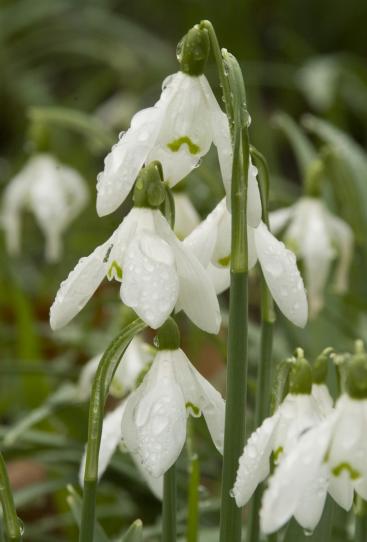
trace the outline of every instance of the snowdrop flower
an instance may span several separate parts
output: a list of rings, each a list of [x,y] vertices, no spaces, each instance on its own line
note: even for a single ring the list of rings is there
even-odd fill
[[[249,269],[253,268],[258,259],[268,286],[275,301],[283,314],[295,324],[301,327],[305,326],[307,319],[307,301],[302,279],[297,268],[294,254],[275,238],[264,223],[260,222],[256,228],[248,227],[248,259]],[[199,226],[184,240],[184,244],[197,256],[205,267],[212,273],[213,268],[217,268],[215,284],[220,284],[221,288],[228,287],[230,279],[229,273],[231,242],[231,216],[223,199]]]
[[[238,472],[233,490],[233,495],[238,506],[243,506],[249,501],[256,488],[270,474],[270,458],[272,453],[276,465],[281,464],[297,443],[301,435],[320,422],[323,414],[317,402],[311,393],[312,387],[311,369],[308,363],[302,356],[302,351],[300,356],[294,363],[290,372],[289,392],[273,416],[266,418],[262,424],[249,438],[239,462]]]
[[[112,235],[109,240],[95,249],[89,256],[81,259],[75,268],[61,285],[50,311],[50,322],[52,329],[58,329],[65,325],[82,309],[93,294],[105,276],[121,282],[120,297],[125,304],[130,307],[151,327],[156,329],[164,323],[173,309],[184,311],[199,328],[211,333],[217,333],[220,326],[220,312],[215,290],[199,260],[178,240],[158,208],[163,200],[157,197],[160,193],[161,186],[159,165],[151,163],[149,167],[143,169],[138,179],[134,193],[135,206]]]
[[[30,159],[19,173],[10,181],[3,194],[1,222],[5,232],[7,248],[10,253],[15,255],[20,252],[21,220],[20,214],[22,210],[29,209],[35,216],[36,220],[46,239],[46,258],[50,261],[57,261],[61,255],[61,235],[85,205],[88,198],[88,193],[84,180],[76,171],[60,163],[52,156],[48,154],[37,154]]]
[[[103,425],[99,455],[98,470],[98,478],[101,478],[112,458],[115,452],[121,443],[121,422],[126,406],[126,400],[125,400],[111,412],[107,414],[104,420]],[[132,453],[132,458],[136,466],[152,492],[158,499],[162,499],[163,495],[163,477],[154,478],[143,468],[137,459]],[[84,474],[86,458],[86,452],[84,452],[80,467],[79,476],[80,484],[83,485]]]
[[[289,453],[270,479],[268,489],[264,495],[260,517],[262,532],[269,533],[276,531],[294,515],[298,522],[310,532],[314,529],[321,517],[327,491],[340,506],[347,510],[352,507],[354,490],[363,498],[367,500],[367,441],[366,434],[367,412],[367,357],[360,354],[351,361],[348,371],[346,386],[347,392],[340,397],[333,412],[319,425],[311,429],[301,437],[296,445]]]
[[[209,382],[195,369],[179,346],[179,337],[178,330],[171,318],[158,334],[159,350],[150,369],[139,388],[129,396],[122,420],[122,434],[125,445],[151,475],[157,477],[163,475],[176,461],[183,447],[186,437],[186,424],[188,415],[199,416],[203,414],[213,441],[218,450],[222,453],[224,433],[224,418],[225,404],[221,396]]]
[[[132,119],[130,128],[119,140],[105,160],[104,171],[99,174],[97,185],[97,212],[101,216],[111,213],[122,203],[130,191],[142,166],[156,160],[161,162],[166,182],[172,187],[191,172],[198,165],[200,160],[209,150],[213,142],[217,148],[222,178],[227,194],[230,193],[232,166],[232,147],[228,120],[218,103],[203,72],[209,49],[209,42],[206,30],[193,27],[183,40],[179,57],[181,71],[169,76],[164,82],[160,99],[154,106],[138,112]],[[249,198],[253,201],[253,209],[261,208],[260,197],[256,179],[250,170]],[[252,225],[256,226],[260,219],[261,211],[252,217]]]
[[[137,381],[152,360],[154,349],[149,345],[143,342],[139,335],[132,339],[123,356],[114,375],[110,388],[110,394],[116,398],[121,398],[131,391],[136,387]],[[94,357],[86,363],[81,372],[77,388],[78,399],[85,400],[89,398],[95,373],[102,358],[102,354]]]
[[[270,214],[271,229],[276,233],[286,227],[284,238],[286,244],[294,250],[298,258],[304,261],[307,290],[310,304],[310,314],[315,317],[324,305],[324,297],[323,293],[327,283],[331,264],[333,260],[339,257],[339,261],[335,273],[335,290],[339,293],[345,292],[348,284],[348,272],[352,256],[353,242],[353,236],[351,228],[344,221],[330,213],[321,200],[313,197],[303,197],[293,206],[278,210]]]

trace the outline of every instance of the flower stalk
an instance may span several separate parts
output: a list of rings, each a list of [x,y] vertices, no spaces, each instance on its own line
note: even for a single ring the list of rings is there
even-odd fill
[[[88,434],[88,438],[86,452],[86,462],[84,476],[84,485],[81,523],[79,541],[82,542],[92,542],[94,536],[96,494],[98,478],[98,468],[99,452],[102,430],[105,403],[108,393],[109,388],[116,370],[123,354],[134,336],[146,327],[145,323],[138,319],[124,329],[112,342],[107,349],[100,362],[94,381],[91,396],[89,413]]]
[[[164,475],[163,504],[162,534],[162,542],[175,542],[177,534],[176,525],[176,468],[174,464]]]
[[[2,454],[0,454],[0,498],[2,506],[4,528],[7,542],[21,542],[22,538],[22,525],[17,515],[15,508],[14,501],[11,489],[6,467]]]
[[[234,126],[233,131],[233,161],[231,195],[232,219],[230,299],[228,341],[227,382],[227,392],[222,482],[220,533],[220,541],[240,542],[242,529],[241,513],[230,493],[235,481],[238,462],[244,444],[247,374],[248,280],[247,223],[247,183],[249,160],[249,145],[246,109],[246,98],[242,75],[236,59],[228,53],[224,51],[223,58],[233,98]]]

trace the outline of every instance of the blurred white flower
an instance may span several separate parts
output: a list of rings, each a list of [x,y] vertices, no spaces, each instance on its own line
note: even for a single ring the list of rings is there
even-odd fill
[[[287,522],[293,514],[300,525],[310,531],[314,529],[321,517],[327,491],[340,506],[347,510],[352,507],[354,490],[363,498],[367,500],[367,441],[366,434],[367,412],[367,399],[354,399],[344,393],[338,400],[334,411],[326,419],[303,435],[275,471],[269,482],[269,486],[264,495],[260,517],[263,533],[274,532]]]
[[[122,203],[130,191],[142,166],[156,160],[161,162],[165,179],[171,188],[191,172],[199,163],[200,159],[209,151],[212,142],[216,145],[224,185],[228,196],[230,191],[232,168],[232,150],[228,119],[219,106],[205,75],[193,76],[178,72],[165,79],[161,97],[153,107],[142,110],[133,117],[129,130],[124,134],[106,157],[104,171],[98,175],[97,190],[97,212],[101,216],[111,213]],[[254,202],[254,208],[261,208],[260,197],[256,179],[250,181],[249,192],[249,199]],[[255,222],[251,225],[256,226],[261,215],[255,215]]]
[[[152,360],[154,349],[149,345],[143,342],[139,336],[135,336],[127,348],[122,358],[114,375],[110,388],[110,394],[117,398],[121,398],[136,387],[137,381],[141,374]],[[93,380],[99,364],[102,358],[102,354],[94,357],[86,363],[81,372],[76,392],[79,400],[85,400],[89,398],[91,391]]]
[[[15,255],[20,252],[21,229],[21,212],[26,209],[32,212],[35,216],[36,220],[46,239],[46,246],[45,251],[47,260],[55,261],[60,259],[62,250],[61,243],[62,234],[72,221],[86,204],[89,196],[85,182],[77,171],[60,163],[52,156],[48,154],[38,154],[29,159],[23,168],[9,183],[5,189],[2,202],[1,223],[5,231],[7,248],[10,253]]]
[[[258,259],[267,284],[276,303],[285,316],[298,326],[304,327],[306,323],[308,310],[307,301],[302,279],[297,268],[295,255],[272,235],[264,223],[260,222],[256,228],[247,227],[249,269],[253,268]],[[194,252],[212,276],[217,293],[229,287],[230,279],[229,271],[231,244],[231,216],[223,199],[207,217],[184,241],[184,245]]]
[[[121,421],[126,408],[127,400],[125,400],[117,407],[104,417],[99,454],[98,471],[98,479],[102,476],[106,469],[121,441]],[[144,469],[133,453],[132,458],[136,466],[149,487],[153,493],[157,498],[162,499],[163,495],[163,477],[153,477]],[[84,474],[86,458],[86,452],[84,452],[80,467],[79,476],[80,484],[83,485]]]
[[[310,307],[310,315],[315,317],[324,305],[324,290],[328,280],[331,264],[334,259],[340,257],[335,273],[335,289],[338,294],[346,291],[348,284],[348,273],[353,251],[353,234],[349,225],[339,218],[330,213],[321,200],[309,197],[303,197],[293,206],[278,210],[270,214],[270,223],[272,231],[276,233],[286,227],[284,235],[284,241],[296,254],[304,262],[306,283]]]
[[[144,207],[134,207],[115,231],[107,242],[99,246],[88,256],[81,259],[75,268],[61,285],[50,311],[50,324],[53,329],[58,329],[67,324],[85,305],[106,275],[110,280],[114,278],[121,283],[120,294],[122,301],[136,312],[150,327],[157,329],[164,323],[174,308],[184,311],[197,326],[210,333],[218,333],[221,317],[215,290],[199,260],[178,240],[160,211]]]
[[[138,458],[144,468],[154,477],[158,477],[164,474],[176,461],[183,447],[186,437],[186,425],[188,415],[199,416],[203,414],[213,441],[218,450],[222,453],[224,433],[224,419],[225,403],[221,396],[209,382],[195,369],[181,349],[175,350],[162,350],[157,353],[152,366],[139,387],[128,398],[122,421],[122,434],[125,445],[134,456]]]
[[[189,197],[183,192],[173,192],[175,207],[175,219],[174,230],[178,238],[182,240],[190,234],[194,228],[200,224],[200,217],[197,211],[191,201]]]
[[[233,495],[238,506],[243,506],[248,502],[257,487],[270,473],[270,458],[272,453],[275,464],[280,464],[296,444],[301,435],[316,425],[321,421],[323,414],[313,394],[293,394],[289,393],[276,411],[273,416],[266,418],[262,424],[249,438],[239,462],[236,480],[233,490]]]

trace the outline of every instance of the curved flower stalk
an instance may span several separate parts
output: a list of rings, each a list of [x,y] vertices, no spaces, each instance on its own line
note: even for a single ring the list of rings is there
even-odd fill
[[[121,398],[133,390],[136,386],[140,377],[151,362],[153,357],[154,348],[148,344],[143,342],[139,336],[134,337],[121,359],[112,381],[109,392],[114,398]],[[93,381],[97,368],[102,357],[102,354],[94,357],[86,363],[81,372],[76,391],[79,400],[85,400],[89,398]]]
[[[134,207],[115,231],[108,241],[96,248],[89,256],[82,258],[66,280],[61,285],[50,311],[50,324],[53,329],[59,329],[68,323],[86,304],[106,275],[110,281],[114,279],[121,283],[120,296],[123,302],[130,307],[151,327],[156,329],[162,325],[174,308],[184,311],[198,327],[211,333],[217,333],[220,325],[220,311],[214,287],[207,279],[207,274],[198,259],[178,240],[159,210],[145,207]]]
[[[133,117],[130,128],[119,140],[105,160],[104,171],[99,174],[97,185],[97,212],[101,216],[111,213],[119,207],[130,191],[142,166],[156,160],[161,162],[165,179],[171,188],[185,177],[199,164],[200,160],[209,150],[213,142],[217,148],[223,183],[229,197],[232,169],[232,149],[229,125],[227,117],[220,107],[203,72],[209,49],[209,43],[205,30],[195,27],[185,36],[181,49],[182,55],[180,59],[181,71],[167,77],[163,83],[161,97],[153,107],[142,110]],[[196,54],[201,51],[202,57],[195,70],[192,61],[188,67],[185,58],[185,50],[190,48],[190,41],[195,41]],[[250,184],[249,197],[256,202],[256,207],[261,207],[258,187],[256,179]],[[252,225],[256,226],[261,217],[261,212],[253,220]]]
[[[346,291],[348,284],[348,273],[352,257],[353,247],[353,234],[349,225],[339,218],[331,214],[320,199],[311,197],[302,197],[296,204],[288,208],[278,210],[270,214],[270,223],[272,231],[276,233],[285,228],[284,241],[296,253],[297,257],[303,260],[305,268],[306,282],[310,307],[310,315],[315,317],[324,305],[324,292],[328,279],[332,261],[338,257],[339,261],[335,271],[335,291],[341,294]]]
[[[105,471],[115,452],[119,447],[123,452],[123,447],[121,444],[121,421],[125,411],[127,403],[127,399],[121,403],[112,411],[106,415],[104,419],[99,453],[98,470],[98,478],[100,479]],[[133,454],[131,454],[134,463],[148,486],[156,497],[161,500],[163,496],[163,477],[152,477],[147,470],[143,468],[137,457]],[[85,451],[80,466],[79,476],[80,484],[83,485],[86,456]],[[123,359],[120,366],[124,364]]]
[[[61,240],[61,235],[86,204],[88,198],[88,194],[85,182],[78,172],[73,169],[58,162],[51,154],[37,154],[30,159],[19,173],[10,181],[3,194],[1,217],[1,223],[5,231],[7,250],[14,255],[20,253],[21,231],[21,212],[26,209],[30,210],[35,216],[36,220],[46,239],[45,253],[48,261],[56,261],[60,259],[62,251]]]
[[[301,327],[305,326],[308,312],[307,301],[302,279],[297,268],[294,254],[273,236],[264,223],[260,222],[256,229],[248,226],[247,236],[248,242],[248,263],[249,269],[253,268],[257,260],[259,260],[266,282],[275,301],[283,314],[295,324]],[[184,245],[191,249],[214,277],[214,281],[218,292],[229,286],[229,269],[231,253],[231,219],[224,198],[207,217],[184,241]]]
[[[355,490],[362,498],[367,499],[367,441],[366,434],[367,412],[367,364],[365,356],[356,356],[349,367],[346,386],[348,390],[338,400],[334,411],[329,414],[326,419],[303,435],[278,468],[270,479],[268,488],[264,496],[260,518],[263,532],[268,533],[276,531],[294,515],[299,523],[306,529],[313,531],[321,517],[326,496],[327,490],[335,501],[346,510],[351,510]]]
[[[134,456],[138,458],[143,467],[154,477],[158,477],[164,474],[176,461],[183,447],[186,437],[186,422],[189,414],[197,417],[203,414],[213,441],[218,450],[222,453],[224,433],[224,414],[225,404],[221,396],[209,382],[195,369],[181,349],[161,350],[157,353],[152,366],[139,388],[131,394],[127,400],[126,408],[122,420],[122,435],[125,445]]]

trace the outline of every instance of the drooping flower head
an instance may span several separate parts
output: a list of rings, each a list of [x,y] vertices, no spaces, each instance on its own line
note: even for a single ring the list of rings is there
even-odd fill
[[[186,437],[186,425],[189,414],[196,417],[203,414],[213,441],[218,450],[222,453],[224,433],[224,402],[221,396],[207,380],[195,369],[179,346],[179,333],[170,319],[158,333],[159,350],[149,371],[138,389],[129,396],[122,420],[122,434],[125,445],[134,456],[138,458],[145,470],[155,477],[161,476],[175,463],[183,447]]]
[[[157,329],[163,324],[173,310],[183,310],[197,326],[211,333],[217,333],[220,325],[220,312],[215,290],[200,262],[177,238],[159,209],[164,199],[165,195],[161,179],[161,169],[158,163],[154,162],[142,170],[134,190],[134,207],[107,241],[98,247],[87,257],[81,259],[75,268],[61,285],[50,311],[50,324],[53,329],[57,329],[65,325],[82,309],[93,294],[105,276],[110,280],[114,279],[121,283],[120,294],[122,301],[136,312],[150,327]]]
[[[256,228],[249,226],[247,230],[248,250],[248,263],[249,269],[253,268],[258,260],[270,291],[275,301],[285,316],[295,324],[301,327],[305,327],[308,312],[307,301],[302,279],[296,265],[296,259],[293,253],[274,237],[264,223],[260,222]],[[223,199],[199,226],[184,240],[184,244],[197,256],[212,276],[218,292],[230,286],[229,270],[231,253],[231,216]]]
[[[354,491],[358,493],[362,498],[367,499],[367,441],[366,434],[367,412],[367,356],[362,352],[353,358],[347,370],[346,390],[337,401],[335,408],[323,421],[300,437],[298,442],[279,466],[269,481],[269,486],[264,495],[260,517],[263,533],[274,532],[287,522],[293,514],[299,523],[307,530],[312,531],[318,523],[322,514],[327,491],[337,503],[347,511],[352,507]]]
[[[302,197],[296,204],[288,208],[278,210],[270,214],[270,222],[272,230],[276,233],[285,228],[284,241],[304,263],[307,289],[311,316],[316,316],[323,306],[324,302],[324,292],[329,276],[332,261],[338,257],[339,261],[335,273],[335,292],[340,293],[345,293],[348,283],[348,273],[352,255],[353,243],[353,235],[350,226],[339,218],[330,213],[322,201],[315,197]]]
[[[9,183],[4,192],[3,197],[1,215],[1,223],[5,231],[7,248],[10,253],[15,255],[20,252],[21,230],[21,212],[26,209],[31,211],[35,216],[36,220],[46,239],[46,258],[50,261],[55,261],[59,259],[62,251],[61,240],[61,235],[85,205],[88,199],[88,194],[85,182],[77,171],[60,163],[52,156],[48,154],[37,154],[30,159],[19,173]]]

